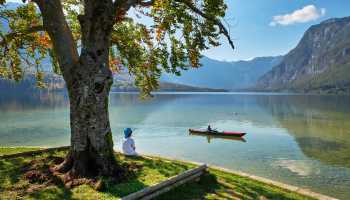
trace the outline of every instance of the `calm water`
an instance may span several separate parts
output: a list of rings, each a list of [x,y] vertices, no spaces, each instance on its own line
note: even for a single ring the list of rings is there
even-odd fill
[[[139,101],[137,94],[111,94],[110,107],[110,114],[114,135],[115,149],[121,149],[122,127],[131,127],[136,129],[134,136],[136,140],[137,150],[142,153],[154,154],[202,162],[251,173],[295,185],[306,187],[316,191],[343,199],[350,199],[350,97],[338,96],[321,96],[254,94],[158,94],[150,101]],[[7,94],[0,95],[0,146],[57,146],[69,144],[68,99],[62,94]],[[188,135],[188,128],[205,128],[209,123],[214,127],[223,130],[243,131],[248,132],[245,142],[198,136]]]

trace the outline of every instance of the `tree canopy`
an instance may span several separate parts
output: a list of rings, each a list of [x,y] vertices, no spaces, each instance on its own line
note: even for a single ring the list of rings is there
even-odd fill
[[[125,68],[135,79],[135,83],[141,90],[143,95],[147,95],[158,86],[158,80],[162,72],[173,73],[180,76],[181,71],[192,67],[196,68],[200,66],[201,52],[211,47],[220,45],[219,40],[220,35],[225,35],[233,49],[233,43],[226,28],[222,23],[227,7],[223,0],[104,0],[110,4],[109,11],[102,7],[94,12],[110,12],[113,19],[112,29],[110,37],[109,67],[115,74]],[[82,40],[84,40],[82,25],[87,7],[92,0],[39,0],[27,1],[15,8],[9,8],[5,0],[0,0],[0,13],[1,25],[0,38],[0,76],[6,78],[19,81],[26,72],[36,73],[38,87],[46,87],[43,81],[44,75],[41,63],[50,56],[54,72],[60,74],[64,71],[60,57],[69,55],[60,55],[47,29],[48,25],[44,24],[43,19],[49,14],[40,12],[42,9],[37,8],[45,4],[53,4],[53,9],[57,10],[62,9],[64,15],[63,19],[57,18],[57,23],[67,23],[68,27],[62,26],[62,32],[70,32],[74,44],[69,44],[73,51],[80,52]]]
[[[122,69],[127,71],[135,78],[135,85],[141,89],[142,96],[149,96],[151,91],[158,87],[158,81],[162,72],[172,73],[180,75],[181,70],[200,66],[199,60],[202,51],[212,46],[219,46],[219,35],[225,35],[233,48],[233,44],[228,33],[221,21],[225,15],[226,7],[224,0],[34,0],[30,1],[24,0],[24,4],[11,9],[5,0],[0,0],[0,17],[1,21],[0,42],[0,76],[18,81],[22,78],[25,72],[36,74],[38,86],[44,87],[42,63],[47,57],[51,58],[53,71],[63,76],[66,84],[70,102],[71,146],[65,160],[52,170],[62,173],[66,173],[69,177],[86,177],[92,175],[114,176],[118,177],[124,173],[117,165],[113,151],[112,131],[109,120],[108,99],[113,79],[113,73],[118,74]]]

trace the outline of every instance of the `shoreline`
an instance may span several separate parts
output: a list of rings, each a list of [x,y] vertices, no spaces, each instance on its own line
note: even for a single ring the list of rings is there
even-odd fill
[[[315,192],[311,190],[296,186],[287,184],[277,181],[247,173],[235,170],[228,169],[223,167],[212,165],[207,165],[210,170],[218,171],[249,179],[253,181],[259,182],[268,185],[276,187],[281,189],[287,191],[302,195],[308,197],[321,200],[337,200],[337,198],[332,197],[322,194]],[[0,147],[0,151],[2,149],[29,148],[27,149],[34,148],[39,148],[39,150],[30,151],[26,151],[18,153],[5,155],[0,155],[0,159],[16,158],[22,156],[30,156],[42,153],[59,150],[68,150],[69,146],[65,146],[49,148],[37,146],[26,147],[24,146],[13,146],[11,147]],[[205,163],[196,162],[187,160],[161,156],[146,154],[141,154],[140,156],[145,158],[152,159],[156,159],[169,161],[186,163],[198,166],[205,164]],[[115,151],[117,154],[121,152]]]
[[[143,154],[141,156],[149,158],[155,158],[165,160],[180,162],[188,163],[199,166],[205,164],[207,165],[209,169],[212,169],[242,177],[250,179],[259,182],[280,188],[284,190],[292,192],[309,197],[321,200],[338,200],[337,198],[326,195],[319,193],[313,191],[308,189],[292,185],[284,183],[266,178],[254,175],[249,173],[243,172],[236,170],[229,169],[222,167],[199,162],[197,162],[181,159],[159,156],[155,155]]]

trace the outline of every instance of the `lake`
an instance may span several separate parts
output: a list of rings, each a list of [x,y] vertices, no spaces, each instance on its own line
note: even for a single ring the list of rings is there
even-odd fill
[[[331,96],[246,93],[167,93],[157,94],[150,100],[143,101],[139,100],[138,95],[133,93],[112,93],[110,101],[110,114],[116,150],[121,150],[122,133],[123,127],[131,127],[135,129],[134,136],[139,153],[152,154],[207,163],[254,174],[290,184],[312,189],[314,191],[343,199],[350,199],[350,96]],[[69,123],[69,106],[67,96],[62,93],[7,93],[0,96],[0,146],[55,146],[68,145],[70,140]],[[248,132],[245,138],[246,142],[216,138],[209,138],[202,136],[189,135],[188,128],[205,128],[208,124],[221,130]]]

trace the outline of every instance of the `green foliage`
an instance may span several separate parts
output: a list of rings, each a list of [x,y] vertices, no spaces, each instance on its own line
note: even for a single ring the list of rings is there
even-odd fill
[[[8,26],[6,32],[4,25],[1,29],[0,36],[0,77],[11,79],[17,81],[21,80],[25,71],[31,73],[36,73],[37,81],[39,87],[44,87],[42,70],[40,66],[43,59],[47,56],[47,52],[50,47],[50,40],[46,33],[41,31],[41,17],[36,8],[35,3],[30,3],[20,6],[14,10],[7,9],[6,5],[4,6],[0,6],[0,17],[6,21]]]
[[[152,23],[146,25],[137,22],[141,20],[130,18],[125,10],[116,10],[116,18],[111,37],[110,69],[116,73],[122,68],[126,68],[135,78],[135,84],[142,90],[142,95],[146,96],[159,87],[158,80],[162,72],[166,72],[181,75],[181,70],[185,70],[191,67],[200,67],[199,61],[202,51],[212,46],[220,45],[218,41],[220,34],[225,32],[220,21],[225,15],[226,7],[224,0],[204,0],[200,1],[190,0],[154,0],[151,5],[146,5],[135,3],[132,8],[138,17],[144,18]],[[35,30],[42,25],[42,17],[34,3],[30,2],[21,6],[14,10],[7,9],[4,0],[1,0],[0,17],[6,19],[9,24],[9,30],[5,31],[2,27],[0,34],[0,53],[1,59],[0,76],[16,80],[20,80],[23,76],[24,68],[33,67],[38,75],[38,85],[43,87],[40,64],[44,57],[50,56],[53,66],[53,71],[60,74],[59,65],[56,58],[55,51],[52,47],[50,38],[43,29]],[[81,37],[81,30],[78,15],[84,13],[84,7],[81,0],[65,0],[61,1],[70,30],[79,48]],[[136,2],[145,2],[141,0]]]

